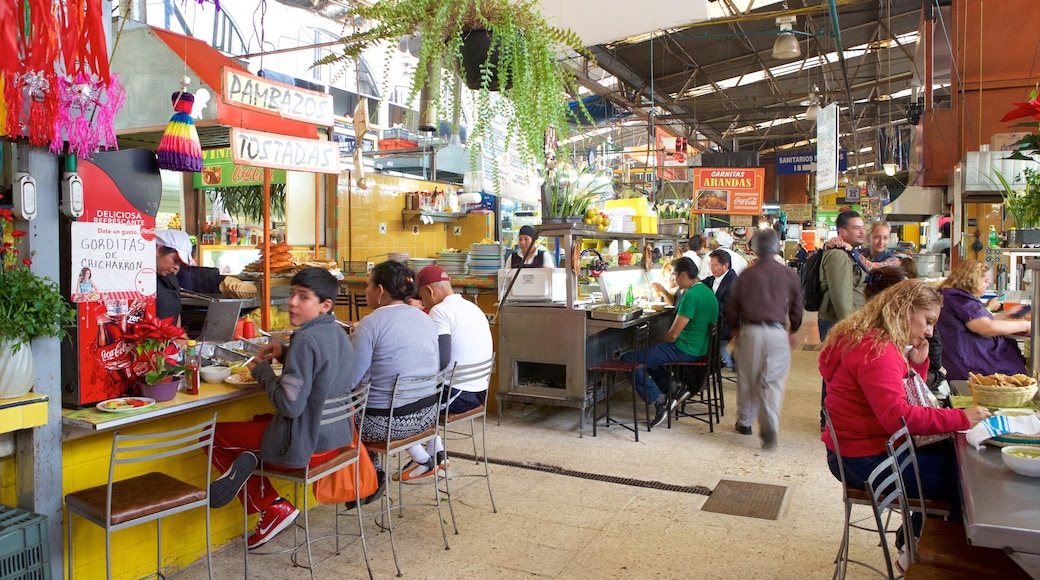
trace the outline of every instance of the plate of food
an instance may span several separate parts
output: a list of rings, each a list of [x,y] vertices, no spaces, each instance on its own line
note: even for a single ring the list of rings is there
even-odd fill
[[[697,197],[695,205],[696,209],[703,210],[727,210],[729,205],[728,202],[728,192],[723,190],[702,190],[697,192]]]
[[[121,397],[107,400],[97,403],[96,408],[101,411],[115,413],[139,410],[149,407],[155,403],[154,399],[146,397]]]
[[[224,379],[224,383],[242,387],[257,386],[258,382],[253,379],[248,368],[249,367],[233,367],[231,375]]]

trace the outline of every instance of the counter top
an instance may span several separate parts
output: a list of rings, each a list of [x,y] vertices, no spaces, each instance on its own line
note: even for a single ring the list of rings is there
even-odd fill
[[[614,321],[588,318],[587,323],[587,328],[608,328],[623,329],[642,324],[653,318],[666,314],[674,314],[675,308],[668,308],[663,310],[650,313],[644,312],[641,316],[627,321]]]
[[[454,287],[488,289],[495,289],[497,286],[497,277],[489,276],[451,276],[451,285]],[[343,278],[340,282],[341,285],[350,284],[367,284],[367,273],[344,273]]]
[[[0,433],[5,433],[21,429],[25,429],[47,424],[47,414],[48,396],[31,392],[27,394],[17,397],[0,399]]]
[[[234,400],[262,394],[262,389],[258,386],[243,388],[227,384],[201,383],[199,395],[189,395],[179,391],[175,398],[169,401],[159,402],[145,409],[115,413],[101,411],[92,406],[81,409],[62,409],[62,425],[97,431],[107,430],[158,418],[222,402]]]

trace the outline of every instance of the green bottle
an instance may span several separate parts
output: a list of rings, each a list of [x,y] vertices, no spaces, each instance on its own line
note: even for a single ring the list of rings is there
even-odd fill
[[[991,225],[989,233],[989,247],[994,248],[999,247],[999,238],[994,225]]]
[[[633,291],[633,287],[630,283],[627,290],[626,301],[626,306],[633,306],[635,301]]]

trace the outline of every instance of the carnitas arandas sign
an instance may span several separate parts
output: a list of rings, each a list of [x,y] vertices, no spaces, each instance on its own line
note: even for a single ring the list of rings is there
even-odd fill
[[[691,209],[692,213],[760,215],[762,210],[762,203],[764,188],[764,168],[694,168],[693,195],[693,204]]]

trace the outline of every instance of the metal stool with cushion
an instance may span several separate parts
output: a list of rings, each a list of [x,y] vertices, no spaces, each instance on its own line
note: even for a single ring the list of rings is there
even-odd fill
[[[254,550],[252,554],[265,555],[290,551],[293,566],[308,569],[313,579],[315,566],[330,557],[340,554],[340,542],[339,519],[341,512],[337,510],[334,517],[335,552],[314,563],[311,547],[313,542],[329,537],[311,538],[310,531],[307,487],[321,479],[357,463],[359,459],[358,448],[356,441],[340,450],[337,455],[317,465],[288,470],[265,468],[262,462],[253,475],[291,482],[293,486],[293,504],[302,507],[304,542],[300,543],[297,535],[300,528],[299,520],[293,524],[294,531],[293,546],[287,550],[279,550],[271,552],[258,552]],[[363,420],[370,389],[370,384],[361,383],[350,393],[344,396],[326,400],[322,413],[321,425],[329,425],[344,421],[353,421],[356,415]],[[367,555],[367,548],[360,510],[355,510],[358,523],[360,539],[370,579],[372,574]],[[248,578],[248,565],[249,555],[248,542],[244,542],[244,575]],[[248,539],[248,509],[243,508],[244,537]],[[297,557],[300,548],[305,548],[307,553],[307,564],[301,564]],[[355,489],[359,487],[358,477],[355,469]],[[302,486],[304,502],[300,502]],[[248,505],[248,497],[243,505]]]
[[[136,435],[122,435],[118,432],[114,434],[108,480],[106,484],[74,492],[65,496],[65,502],[69,512],[67,526],[68,567],[69,579],[73,577],[74,564],[73,515],[77,514],[105,530],[106,576],[112,578],[111,532],[152,521],[156,521],[157,549],[156,576],[162,576],[162,536],[161,521],[163,517],[197,508],[205,508],[207,562],[210,580],[213,576],[210,537],[209,484],[216,412],[210,420],[200,424],[167,432]],[[120,480],[116,479],[117,466],[129,466],[118,471],[140,471],[139,463],[160,460],[171,465],[190,459],[178,457],[188,455],[200,461],[199,450],[205,452],[206,476],[200,487],[159,472],[151,472]]]
[[[361,317],[360,310],[362,308],[368,308],[367,297],[364,292],[353,292],[350,298],[353,308],[353,316],[351,320],[355,321],[359,321]]]
[[[679,362],[669,363],[665,366],[670,370],[673,381],[681,385],[691,394],[675,412],[676,419],[684,416],[708,423],[710,432],[714,431],[714,423],[720,423],[723,403],[723,390],[721,384],[721,358],[719,352],[720,343],[718,323],[712,323],[708,329],[708,352],[703,359],[692,362]],[[675,393],[670,390],[668,394],[670,406]],[[688,406],[700,406],[704,409],[689,410]],[[670,412],[668,422],[669,429],[672,417]]]
[[[483,477],[486,481],[493,513],[498,513],[491,487],[489,468],[487,461],[486,436],[486,398],[485,403],[471,410],[454,414],[443,413],[440,420],[445,455],[450,461],[449,441],[467,438],[472,442],[474,460],[476,464],[483,462],[484,474],[461,475],[457,474],[445,478],[445,491],[448,498],[453,527],[457,535],[458,531],[454,510],[449,480],[453,478],[466,477]],[[480,380],[489,381],[494,368],[495,357],[493,353],[491,358],[483,362],[456,366],[452,378],[452,383],[468,382]],[[481,423],[482,441],[480,454],[478,455],[475,436],[475,423],[478,419]],[[450,401],[450,385],[445,385],[442,395],[444,399],[441,409],[446,409]],[[452,430],[452,427],[464,423],[469,423],[469,432]],[[449,439],[449,434],[456,436]]]
[[[633,431],[635,435],[635,441],[639,442],[639,425],[637,409],[637,400],[639,396],[635,389],[637,370],[645,368],[645,364],[636,360],[626,361],[619,359],[613,359],[589,368],[588,372],[601,373],[610,377],[610,381],[604,388],[605,412],[601,415],[596,414],[597,392],[597,386],[593,385],[592,404],[593,436],[597,436],[597,428],[600,419],[604,419],[604,426],[609,427],[612,423]],[[618,374],[628,374],[633,388],[632,397],[632,411],[633,415],[631,424],[616,419],[611,416],[611,405],[610,401]],[[634,329],[632,347],[633,354],[647,351],[649,344],[649,324],[642,324]],[[647,419],[648,429],[650,420],[649,403],[644,400],[645,415]],[[584,426],[585,418],[583,417],[581,427],[582,432]],[[645,391],[646,382],[644,374],[643,386]]]
[[[395,426],[395,417],[393,411],[395,407],[399,390],[414,388],[430,384],[436,385],[436,390],[429,408],[434,414],[438,413],[444,384],[451,381],[453,366],[431,376],[413,379],[396,378],[391,397],[391,405],[387,422],[386,439],[382,441],[365,441],[368,451],[383,456],[383,465],[389,470],[389,459],[396,456],[399,472],[402,466],[401,455],[414,445],[422,445],[431,440],[438,434],[438,425],[436,420],[430,428],[420,433],[401,439],[391,439]],[[401,517],[406,506],[401,500],[403,496],[403,483],[398,480],[398,505],[392,507],[388,492],[381,499],[381,519],[380,528],[389,532],[391,548],[398,577],[401,573],[392,526],[391,510],[397,510]],[[437,482],[439,475],[435,474],[429,478],[440,525],[445,549],[449,549],[444,520],[441,511],[440,491]]]
[[[894,580],[896,576],[894,572],[892,554],[886,537],[887,533],[882,513],[886,510],[898,510],[903,517],[904,522],[909,521],[910,516],[906,499],[902,486],[902,479],[899,473],[896,459],[892,456],[888,456],[878,464],[865,481],[870,502],[873,510],[873,514],[885,560],[888,578]],[[901,529],[903,534],[904,545],[913,546],[913,537],[909,525],[902,525]]]

